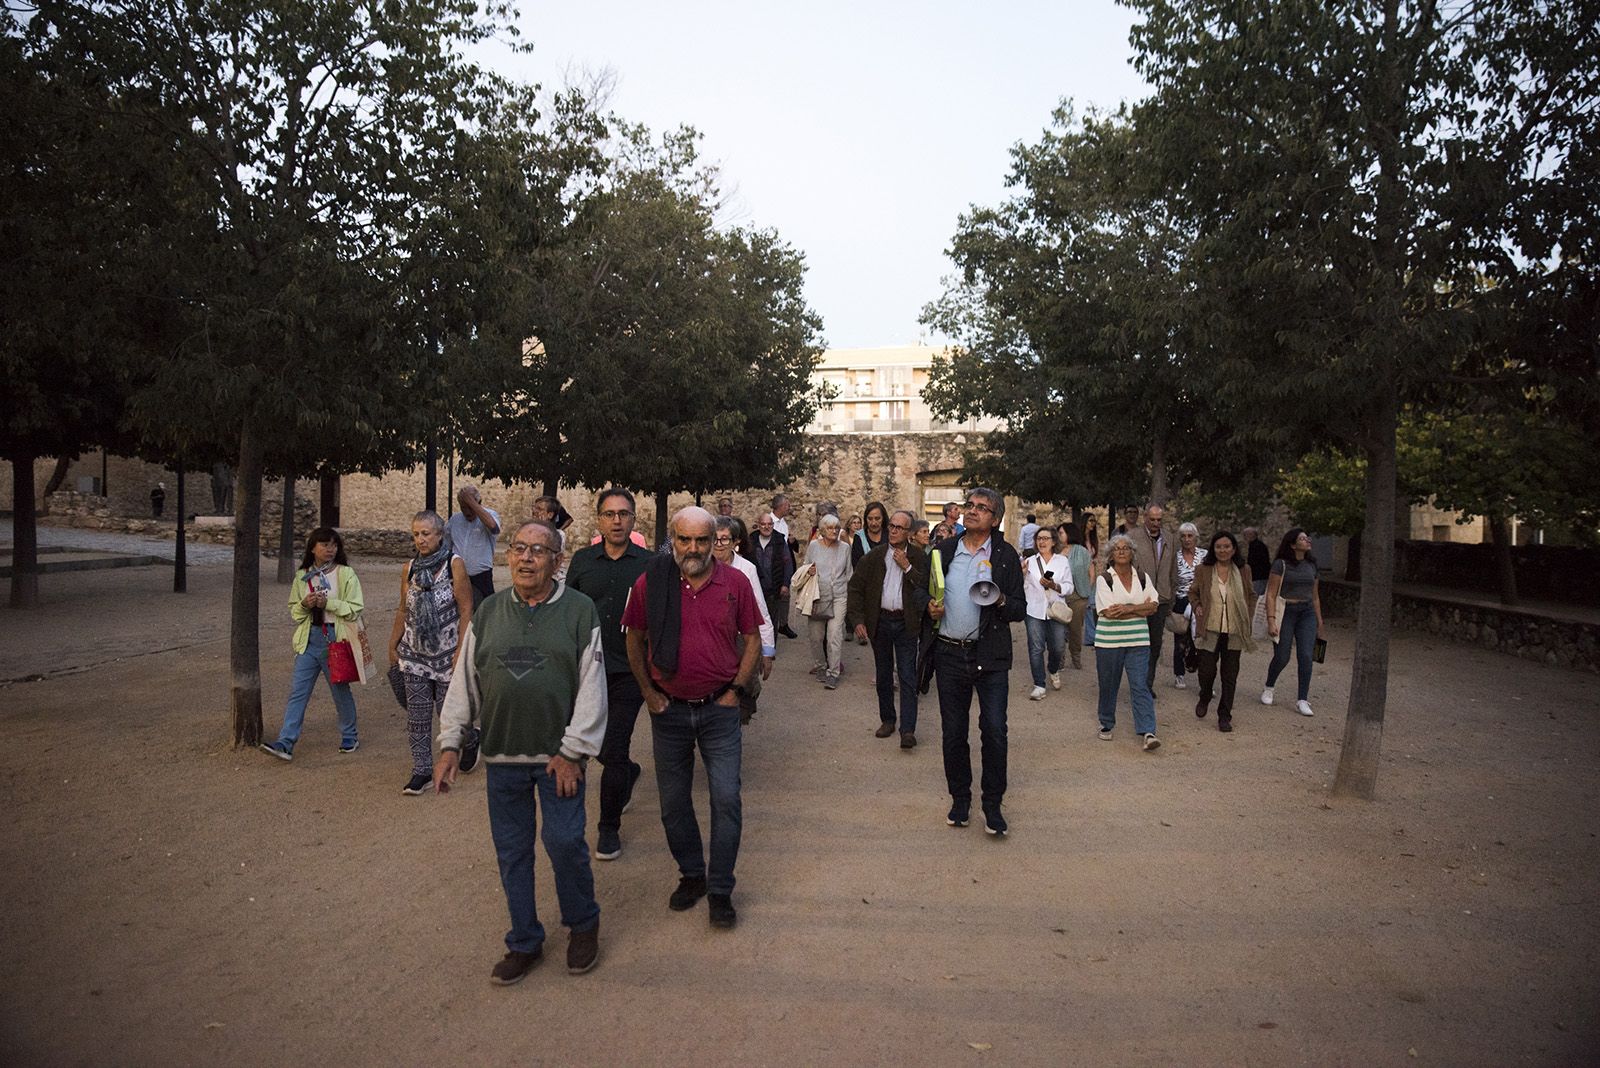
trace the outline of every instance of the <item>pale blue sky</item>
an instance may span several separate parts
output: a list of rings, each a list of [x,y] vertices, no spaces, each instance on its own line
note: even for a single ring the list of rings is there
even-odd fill
[[[658,130],[685,122],[702,132],[704,157],[719,164],[732,199],[723,221],[775,229],[807,257],[807,302],[822,315],[830,348],[916,343],[921,308],[940,293],[951,264],[943,254],[963,210],[1002,199],[1012,144],[1036,140],[1061,97],[1109,109],[1143,94],[1143,84],[1128,62],[1132,13],[1107,0],[997,3],[814,3],[790,6],[703,0],[579,4],[542,1],[523,3],[523,35],[536,49],[506,73],[554,87],[576,72],[610,69],[616,77],[611,109]]]

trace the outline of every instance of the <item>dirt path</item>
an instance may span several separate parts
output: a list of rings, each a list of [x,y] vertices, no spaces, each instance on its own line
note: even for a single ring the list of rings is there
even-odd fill
[[[1252,703],[1266,659],[1247,656],[1233,735],[1192,717],[1193,691],[1160,690],[1161,751],[1139,753],[1125,712],[1114,744],[1093,737],[1093,670],[1068,674],[1066,691],[1032,704],[1021,664],[1012,676],[1010,838],[945,827],[936,707],[929,701],[915,752],[875,739],[868,651],[849,645],[843,686],[830,695],[809,678],[799,642],[786,642],[761,714],[745,735],[745,826],[734,933],[710,932],[703,913],[665,909],[676,876],[660,831],[645,728],[634,745],[647,770],[618,861],[594,865],[603,918],[601,966],[583,978],[565,975],[548,869],[540,859],[541,908],[555,953],[521,986],[499,990],[486,981],[506,926],[478,774],[448,798],[400,796],[408,768],[401,711],[378,686],[360,692],[362,750],[341,757],[327,693],[316,695],[294,764],[227,748],[226,568],[196,568],[187,598],[172,598],[165,571],[53,576],[39,614],[0,611],[0,677],[95,663],[94,668],[0,687],[5,799],[0,1047],[11,1064],[900,1064],[1588,1064],[1600,1057],[1596,819],[1600,749],[1591,679],[1419,638],[1397,640],[1379,801],[1329,804],[1349,669],[1350,632],[1336,628],[1310,720]],[[263,589],[268,730],[277,727],[290,664],[279,587]],[[361,568],[380,628],[394,602],[392,565]]]

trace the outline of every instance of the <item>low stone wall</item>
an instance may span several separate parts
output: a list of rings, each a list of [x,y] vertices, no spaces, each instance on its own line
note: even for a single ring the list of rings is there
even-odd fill
[[[1396,629],[1428,632],[1453,641],[1550,665],[1600,674],[1600,625],[1550,618],[1519,609],[1473,604],[1399,593],[1395,594],[1391,620]],[[1325,612],[1332,616],[1355,618],[1359,599],[1360,584],[1323,578],[1322,597]]]
[[[74,492],[58,492],[45,499],[44,511],[38,518],[39,524],[164,538],[170,542],[175,536],[175,521],[131,517],[113,514],[108,498]],[[260,539],[263,555],[275,558],[278,551],[282,510],[281,492],[275,492],[272,498],[263,500]],[[230,517],[227,522],[202,524],[192,521],[185,524],[185,541],[230,546],[234,543],[234,531]],[[310,500],[297,495],[294,502],[296,551],[303,546],[304,538],[316,526],[316,507]]]

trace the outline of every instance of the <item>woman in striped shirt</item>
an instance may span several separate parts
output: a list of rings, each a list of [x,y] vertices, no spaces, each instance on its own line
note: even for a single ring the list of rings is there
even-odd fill
[[[1153,697],[1149,685],[1149,633],[1147,618],[1157,611],[1158,597],[1154,581],[1134,566],[1134,544],[1126,534],[1112,536],[1107,548],[1110,564],[1094,583],[1097,624],[1094,641],[1099,688],[1098,713],[1101,740],[1112,740],[1121,676],[1128,677],[1136,733],[1142,737],[1145,751],[1158,749]]]

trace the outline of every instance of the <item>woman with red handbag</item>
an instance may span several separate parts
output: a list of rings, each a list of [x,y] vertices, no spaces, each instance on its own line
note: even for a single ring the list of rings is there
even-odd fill
[[[289,611],[296,626],[292,641],[295,659],[282,728],[276,741],[260,743],[263,750],[284,761],[291,761],[313,687],[319,674],[328,677],[340,729],[339,753],[353,753],[359,748],[356,707],[349,683],[357,680],[357,625],[364,605],[360,583],[346,557],[342,539],[333,528],[321,527],[309,533],[305,552],[291,588]]]

